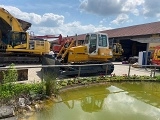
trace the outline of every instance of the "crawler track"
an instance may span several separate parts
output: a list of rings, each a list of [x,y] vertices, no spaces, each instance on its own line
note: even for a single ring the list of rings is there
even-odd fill
[[[58,61],[52,58],[47,57],[43,57],[42,65],[60,65],[60,67],[47,67],[43,69],[45,73],[49,73],[58,75],[59,76],[74,77],[79,75],[80,76],[90,76],[103,75],[107,75],[105,74],[109,75],[113,72],[114,68],[114,65],[110,62],[109,61],[105,62],[93,61],[84,62],[69,64],[72,66],[65,66],[65,64],[62,64]]]
[[[42,57],[43,56],[37,55],[24,54],[20,54],[16,53],[18,54],[0,54],[0,63],[3,64],[9,64],[13,63],[18,64],[37,64],[41,63]]]

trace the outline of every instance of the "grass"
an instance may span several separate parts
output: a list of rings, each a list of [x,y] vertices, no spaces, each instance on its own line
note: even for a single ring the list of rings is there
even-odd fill
[[[10,100],[15,100],[20,97],[23,96],[33,95],[38,94],[45,94],[45,86],[44,82],[38,83],[30,83],[24,84],[16,83],[17,80],[18,82],[18,75],[17,71],[14,66],[14,64],[11,64],[9,68],[4,72],[3,73],[3,80],[1,84],[0,85],[0,102],[1,104],[5,103],[6,104],[10,102]]]
[[[59,90],[67,86],[82,85],[86,85],[94,83],[108,82],[127,81],[133,80],[132,81],[136,80],[143,81],[149,80],[160,81],[160,76],[151,77],[149,76],[138,76],[136,75],[128,76],[125,74],[121,76],[118,76],[114,74],[112,74],[109,76],[102,75],[97,77],[79,77],[61,80],[57,80],[55,75],[50,73],[44,75],[44,81],[39,83],[18,84],[15,84],[18,78],[18,74],[16,68],[15,70],[14,64],[11,64],[7,71],[3,72],[3,81],[0,85],[0,102],[3,103],[8,102],[8,98],[9,100],[14,99],[16,99],[21,96],[33,95],[33,96],[37,94],[43,94],[49,96],[50,96],[54,94],[58,94]]]

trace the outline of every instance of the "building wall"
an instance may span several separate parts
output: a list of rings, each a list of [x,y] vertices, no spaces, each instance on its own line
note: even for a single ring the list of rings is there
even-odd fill
[[[160,43],[149,43],[149,49],[150,51],[154,51],[155,47],[159,45],[160,45]]]

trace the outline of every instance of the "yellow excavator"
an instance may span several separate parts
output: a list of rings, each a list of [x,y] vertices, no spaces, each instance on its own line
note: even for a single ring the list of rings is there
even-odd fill
[[[3,8],[0,8],[0,61],[1,65],[3,63],[33,63],[40,62],[43,54],[49,53],[50,49],[50,44],[48,41],[42,40],[30,40],[30,37],[27,31],[27,30],[31,25],[31,23],[26,22],[22,20],[18,19],[11,15],[8,11]]]
[[[84,44],[76,46],[75,41],[76,40],[72,40],[66,43],[62,49],[57,56],[47,54],[50,52],[50,44],[48,41],[42,40],[30,40],[30,38],[29,34],[25,31],[32,25],[24,21],[18,19],[11,15],[8,11],[3,8],[0,8],[0,59],[0,63],[22,63],[27,62],[31,63],[35,62],[39,62],[43,56],[42,64],[45,65],[50,65],[52,64],[57,65],[62,65],[61,67],[57,67],[57,69],[55,70],[51,70],[52,73],[55,73],[66,76],[77,76],[77,73],[79,73],[79,67],[76,65],[86,65],[81,67],[80,76],[85,75],[92,74],[94,75],[99,74],[110,74],[112,73],[114,69],[114,65],[109,61],[111,60],[113,56],[112,51],[109,47],[108,37],[107,34],[101,33],[91,33],[86,35]],[[74,65],[71,67],[63,67],[63,65]],[[84,64],[92,64],[89,66]],[[49,67],[46,72],[48,72]]]
[[[121,44],[119,43],[113,43],[112,52],[113,52],[113,56],[112,61],[123,61],[123,56],[122,56],[124,52],[124,51]]]
[[[111,60],[113,56],[112,51],[113,50],[109,49],[108,35],[104,33],[90,33],[85,36],[84,44],[82,45],[78,45],[76,46],[75,42],[77,41],[73,40],[70,40],[64,44],[57,56],[53,56],[55,55],[50,56],[48,55],[43,57],[42,65],[62,65],[61,67],[56,67],[55,69],[51,68],[46,68],[42,70],[48,74],[50,70],[51,74],[55,73],[64,76],[76,76],[79,74],[80,76],[99,75],[110,74],[113,72],[114,68],[114,65],[109,61]],[[70,65],[72,66],[67,67],[63,67],[63,65]],[[85,64],[90,64],[89,66]],[[80,67],[78,66],[83,65]]]

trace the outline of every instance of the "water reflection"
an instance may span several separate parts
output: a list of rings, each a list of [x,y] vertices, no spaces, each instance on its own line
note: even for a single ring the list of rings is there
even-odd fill
[[[137,99],[153,106],[160,108],[160,83],[153,83],[155,82],[151,83],[147,82],[146,83],[142,82],[139,82],[135,83],[130,83],[114,84],[118,87],[128,92],[127,94],[130,96],[131,96]]]
[[[93,112],[101,110],[103,105],[104,99],[105,98],[101,99],[101,97],[89,96],[90,97],[86,97],[81,100],[81,106],[83,111],[88,112]]]
[[[123,120],[127,119],[132,120],[156,120],[160,119],[160,111],[159,107],[160,103],[160,84],[156,83],[126,83],[118,84],[112,83],[112,84],[88,87],[89,88],[80,88],[64,92],[60,95],[60,102],[57,103],[51,106],[48,110],[42,111],[39,113],[35,115],[37,119],[38,120],[91,120]],[[46,115],[46,111],[48,112]]]
[[[110,92],[106,89],[106,86],[102,86],[100,90],[99,87],[100,86],[94,86],[94,90],[95,89],[93,92],[93,87],[89,87],[85,89],[83,88],[75,90],[70,92],[70,91],[67,92],[67,96],[66,93],[62,93],[60,97],[61,97],[62,100],[66,105],[69,109],[73,109],[74,107],[75,102],[79,101],[81,107],[84,112],[90,112],[90,113],[98,111],[102,109],[103,104],[104,100],[106,97],[106,95]],[[75,93],[75,97],[74,95]],[[69,103],[70,101],[70,105]]]

